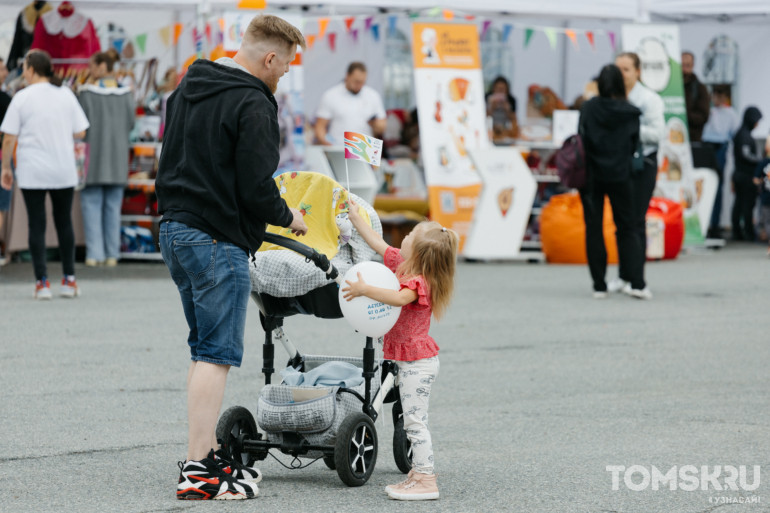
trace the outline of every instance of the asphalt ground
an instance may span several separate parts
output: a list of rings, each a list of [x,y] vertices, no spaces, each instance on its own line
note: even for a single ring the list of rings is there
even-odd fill
[[[186,440],[185,378],[187,369],[186,328],[178,295],[164,265],[156,263],[122,263],[115,269],[77,268],[82,297],[34,302],[31,263],[11,263],[0,270],[0,512],[149,512],[172,511],[229,512],[566,512],[770,512],[770,403],[768,395],[770,264],[762,245],[731,244],[719,251],[690,251],[675,261],[648,263],[647,278],[655,299],[643,302],[616,294],[605,300],[592,300],[587,267],[521,263],[460,263],[454,300],[448,315],[430,331],[441,347],[441,370],[431,398],[431,423],[441,500],[418,503],[389,501],[382,487],[402,480],[393,459],[389,410],[377,422],[379,454],[374,474],[365,486],[350,489],[320,461],[303,470],[286,470],[271,458],[258,464],[265,475],[256,501],[199,503],[176,501],[174,492]],[[298,316],[286,320],[286,331],[302,352],[360,356],[364,341],[344,321]],[[261,378],[261,332],[256,305],[249,304],[244,365],[231,371],[224,403],[255,409]],[[737,490],[730,489],[725,476],[730,466],[747,471]],[[645,474],[671,471],[676,480],[645,486]],[[52,281],[59,281],[60,264],[50,263]],[[609,465],[632,470],[618,471],[616,491]],[[711,481],[702,476],[717,471],[721,473]]]

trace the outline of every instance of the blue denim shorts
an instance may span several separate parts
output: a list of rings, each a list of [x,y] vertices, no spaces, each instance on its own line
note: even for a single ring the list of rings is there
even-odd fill
[[[13,191],[13,187],[11,190],[7,190],[1,187],[0,188],[0,212],[8,211],[10,207],[11,199]]]
[[[248,255],[244,250],[233,244],[215,240],[208,234],[178,222],[163,220],[160,225],[159,239],[162,256],[179,291],[189,330],[188,342],[192,360],[239,367],[242,361],[246,313],[251,287],[248,265]]]

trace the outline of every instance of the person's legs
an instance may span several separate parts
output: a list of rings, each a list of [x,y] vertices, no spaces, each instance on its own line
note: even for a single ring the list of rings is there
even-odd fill
[[[605,279],[607,262],[607,254],[604,240],[603,231],[604,191],[603,187],[597,183],[592,183],[586,188],[579,191],[584,214],[586,245],[586,251],[589,269],[592,279],[594,292],[607,292],[607,287]]]
[[[731,214],[732,230],[732,240],[744,240],[744,233],[741,224],[742,213],[744,209],[744,205],[746,201],[743,190],[740,183],[733,180],[734,200]]]
[[[400,484],[386,487],[386,491],[391,498],[403,500],[423,500],[438,499],[439,495],[434,470],[434,459],[431,436],[428,427],[428,412],[431,389],[438,375],[440,366],[438,356],[410,362],[398,362],[398,388],[403,412],[404,428],[412,449],[412,469],[407,480]]]
[[[75,272],[74,259],[75,261],[75,240],[74,231],[72,223],[72,207],[74,192],[74,188],[68,188],[64,189],[55,189],[50,191],[52,201],[54,222],[56,228],[63,271],[65,276],[74,276]]]
[[[616,234],[619,262],[627,262],[625,266],[632,289],[643,290],[646,285],[644,280],[643,271],[639,257],[641,253],[639,249],[639,241],[634,231],[633,186],[630,180],[623,182],[617,183],[607,187],[607,193],[612,207],[613,217],[616,227]]]
[[[33,263],[35,279],[40,280],[47,277],[45,234],[46,230],[46,216],[45,199],[47,191],[38,189],[22,189],[22,193],[27,211],[28,221],[28,245]]]
[[[756,186],[751,181],[742,185],[744,198],[743,208],[741,214],[743,221],[744,236],[746,240],[753,241],[756,239],[756,235],[753,216],[756,204],[757,192]]]
[[[722,191],[724,179],[724,169],[726,161],[726,156],[728,143],[710,143],[715,153],[717,164],[718,185],[711,216],[709,228],[710,235],[716,237],[720,235],[720,223],[722,208]]]
[[[104,242],[102,232],[102,207],[104,192],[103,187],[98,185],[87,186],[80,191],[80,199],[86,245],[86,262],[91,265],[105,261]]]
[[[179,290],[189,330],[188,342],[193,362],[188,372],[188,408],[189,426],[188,459],[204,458],[216,445],[215,429],[222,401],[228,370],[231,365],[239,366],[242,359],[247,304],[251,287],[246,252],[232,244],[217,242],[205,233],[178,223],[162,222],[160,229],[160,243],[162,255]]]
[[[106,259],[118,259],[120,255],[120,231],[121,219],[120,219],[124,190],[123,186],[110,185],[102,187],[104,194],[102,216],[102,228],[104,243],[104,251]]]

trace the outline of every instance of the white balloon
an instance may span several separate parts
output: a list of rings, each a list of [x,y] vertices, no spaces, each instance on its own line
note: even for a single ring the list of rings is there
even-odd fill
[[[383,336],[394,326],[401,312],[401,307],[391,306],[364,296],[355,297],[350,301],[344,300],[342,289],[348,287],[346,281],[354,282],[358,281],[357,273],[361,273],[363,280],[369,285],[399,291],[400,287],[399,281],[393,272],[382,264],[370,261],[357,264],[348,270],[344,276],[339,292],[339,299],[341,310],[345,319],[359,332],[369,337],[376,338]]]

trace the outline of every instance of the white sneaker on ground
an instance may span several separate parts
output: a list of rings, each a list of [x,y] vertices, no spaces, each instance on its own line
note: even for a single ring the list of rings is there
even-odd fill
[[[36,287],[35,291],[34,298],[38,300],[48,300],[52,299],[52,295],[49,281],[45,278],[36,282]]]
[[[626,281],[619,278],[615,278],[607,284],[607,291],[613,293],[620,292],[630,283]]]
[[[628,295],[637,299],[647,300],[651,300],[654,296],[648,286],[643,289],[632,289],[630,283],[623,288],[623,293]]]
[[[76,281],[74,277],[68,278],[63,276],[62,281],[61,289],[60,293],[61,297],[70,298],[76,297],[80,295],[80,291],[77,285]]]
[[[605,291],[594,291],[593,294],[593,298],[596,299],[605,299],[608,297],[608,293]]]

